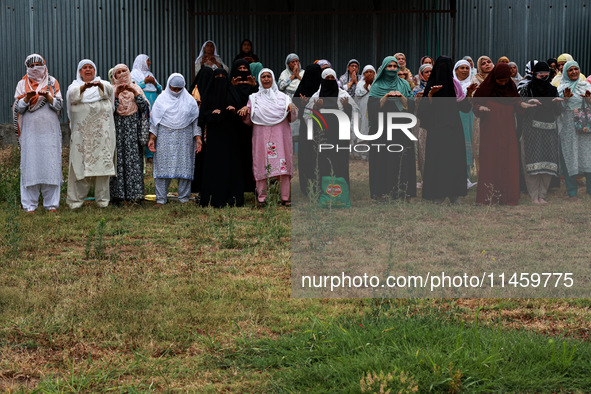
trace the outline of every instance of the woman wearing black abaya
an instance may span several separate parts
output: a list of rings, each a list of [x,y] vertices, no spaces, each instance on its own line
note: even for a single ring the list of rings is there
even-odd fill
[[[441,203],[447,197],[453,205],[459,203],[458,197],[467,195],[466,171],[466,150],[462,122],[458,111],[469,112],[471,108],[460,85],[453,77],[453,63],[449,57],[440,56],[436,61],[419,106],[419,116],[421,120],[421,126],[427,130],[424,178],[422,195],[423,199],[431,200],[435,203]]]
[[[200,196],[200,205],[205,206],[210,205],[214,207],[235,206],[244,206],[244,193],[242,163],[238,132],[236,124],[239,119],[236,114],[240,101],[237,93],[229,80],[225,70],[219,68],[214,71],[214,79],[202,103],[199,119],[199,124],[202,128],[207,126],[206,149],[204,158],[203,177]]]
[[[303,117],[300,122],[300,127],[298,141],[298,169],[301,194],[308,195],[309,180],[314,179],[315,175],[316,155],[313,142],[307,140],[307,122]],[[301,117],[304,115],[304,108],[308,101],[319,89],[322,78],[322,69],[317,63],[306,66],[304,74],[300,83],[294,94],[293,101],[298,108],[298,112]]]
[[[189,89],[189,92],[195,99],[201,109],[201,104],[206,95],[213,80],[213,70],[209,67],[203,67],[195,77]],[[205,151],[205,144],[204,144],[201,151],[196,154],[195,163],[194,176],[191,185],[191,193],[198,193],[201,191],[201,187],[203,175],[203,171]],[[206,138],[206,130],[204,127],[202,131],[204,135],[204,141]]]
[[[324,118],[326,122],[326,130],[315,130],[315,142],[332,145],[336,148],[318,153],[318,166],[320,178],[327,176],[333,176],[339,178],[344,178],[350,189],[349,170],[349,151],[345,149],[337,151],[336,147],[339,145],[349,145],[349,141],[343,141],[339,140],[339,123],[335,115],[331,116],[326,115]],[[317,111],[324,109],[340,110],[345,112],[350,119],[354,107],[358,109],[357,105],[351,97],[345,90],[338,87],[337,76],[334,70],[329,68],[324,70],[321,74],[322,78],[319,91],[314,94],[308,106]]]
[[[238,119],[235,126],[237,130],[240,148],[242,163],[244,190],[246,192],[255,192],[255,182],[253,173],[252,152],[252,125],[248,125]],[[230,80],[236,91],[239,99],[238,109],[244,107],[248,102],[250,94],[258,92],[258,86],[254,77],[251,75],[248,61],[241,59],[237,59],[233,64],[230,76]]]
[[[558,95],[557,88],[550,84],[551,69],[548,64],[543,62],[539,62],[533,67],[531,81],[518,90],[521,97],[539,101],[538,106],[525,113],[522,117],[521,159],[525,170],[525,180],[528,192],[534,203],[539,204],[546,204],[546,196],[552,177],[559,177],[559,142],[556,119],[560,114],[560,108],[556,99]]]
[[[234,62],[240,59],[246,60],[248,64],[258,62],[260,62],[259,57],[253,53],[253,47],[252,42],[248,39],[244,39],[240,45],[240,54],[236,55],[233,61]]]

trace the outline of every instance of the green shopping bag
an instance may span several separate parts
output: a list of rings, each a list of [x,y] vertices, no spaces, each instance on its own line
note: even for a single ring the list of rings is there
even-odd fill
[[[349,187],[344,178],[340,177],[323,176],[321,180],[321,185],[322,187],[319,202],[320,206],[324,208],[351,208]]]

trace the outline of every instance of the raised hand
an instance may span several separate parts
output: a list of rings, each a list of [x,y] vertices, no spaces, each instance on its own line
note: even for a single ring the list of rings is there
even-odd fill
[[[25,103],[27,103],[28,104],[33,97],[37,94],[35,91],[28,91],[24,99]]]

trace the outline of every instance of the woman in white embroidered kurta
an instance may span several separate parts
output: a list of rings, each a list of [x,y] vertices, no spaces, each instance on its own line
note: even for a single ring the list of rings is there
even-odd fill
[[[70,120],[71,134],[67,202],[71,209],[81,208],[92,184],[94,184],[95,192],[95,200],[98,206],[102,208],[107,207],[110,199],[109,178],[115,174],[115,148],[116,142],[113,112],[113,89],[111,84],[96,76],[96,66],[91,60],[85,59],[79,63],[77,70],[77,77],[68,88],[67,97],[67,109]]]
[[[19,81],[15,93],[15,102],[13,108],[13,112],[21,149],[21,175],[20,186],[22,207],[28,212],[34,212],[38,205],[39,194],[42,193],[44,208],[53,212],[58,208],[60,197],[60,187],[62,180],[61,155],[62,149],[60,124],[58,115],[63,103],[59,84],[57,80],[48,74],[44,59],[40,55],[34,54],[26,57],[27,74]]]

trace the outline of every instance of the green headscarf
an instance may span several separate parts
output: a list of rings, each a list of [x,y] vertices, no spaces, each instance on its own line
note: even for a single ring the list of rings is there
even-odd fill
[[[589,87],[588,83],[579,77],[576,81],[572,81],[568,76],[568,70],[574,66],[580,68],[578,63],[575,60],[566,62],[563,67],[563,71],[560,84],[558,88],[558,92],[560,97],[564,97],[564,90],[568,87],[573,95],[568,101],[565,105],[567,109],[571,110],[582,107],[582,99],[581,95],[584,95]]]
[[[389,56],[384,59],[370,90],[370,97],[382,97],[391,91],[398,91],[405,97],[412,97],[412,92],[408,83],[408,82],[398,77],[398,70],[386,70],[387,65],[394,61],[399,66],[397,59],[393,56]]]
[[[250,70],[252,75],[255,79],[258,78],[259,72],[264,68],[261,62],[255,62],[250,64]]]

